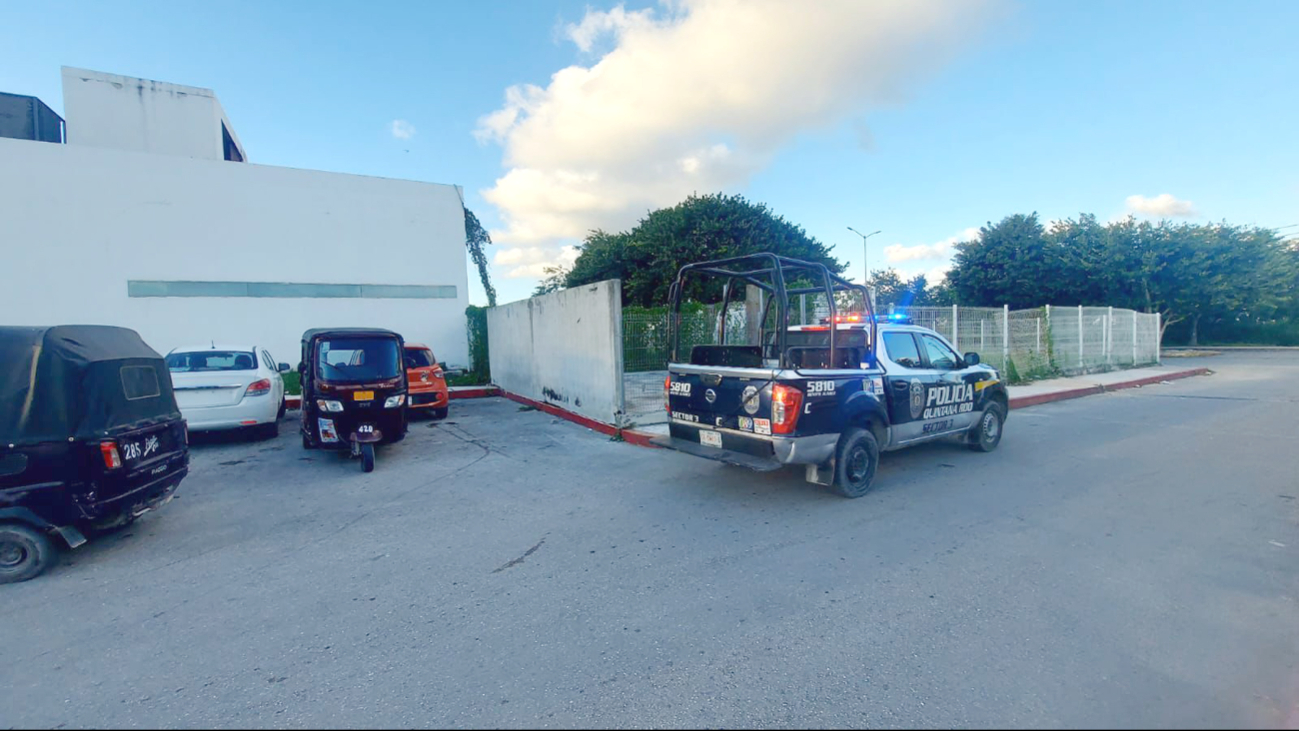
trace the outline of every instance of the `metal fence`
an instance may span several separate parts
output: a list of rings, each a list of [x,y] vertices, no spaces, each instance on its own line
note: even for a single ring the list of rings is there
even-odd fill
[[[1008,308],[930,307],[909,308],[907,313],[915,323],[941,332],[962,352],[978,352],[982,360],[1006,372],[1013,383],[1060,375],[1071,375],[1154,364],[1160,361],[1159,315],[1107,307],[1048,307],[1012,311]]]

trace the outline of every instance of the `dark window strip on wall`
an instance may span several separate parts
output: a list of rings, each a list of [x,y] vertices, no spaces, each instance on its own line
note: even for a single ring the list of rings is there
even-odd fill
[[[162,297],[245,297],[268,298],[347,298],[400,299],[455,299],[457,294],[455,285],[334,284],[310,283],[132,280],[128,280],[128,297],[135,298]]]

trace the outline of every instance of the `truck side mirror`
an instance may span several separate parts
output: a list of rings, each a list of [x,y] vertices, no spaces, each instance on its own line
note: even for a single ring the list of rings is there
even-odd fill
[[[980,358],[978,354],[974,352],[964,353],[963,358],[967,366],[980,365]]]

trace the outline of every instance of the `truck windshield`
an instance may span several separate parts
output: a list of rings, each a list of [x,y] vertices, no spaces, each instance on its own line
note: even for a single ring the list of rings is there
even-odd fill
[[[401,374],[401,361],[397,342],[389,338],[353,338],[341,337],[321,341],[317,348],[317,374],[322,380],[334,382],[360,382],[393,378]]]

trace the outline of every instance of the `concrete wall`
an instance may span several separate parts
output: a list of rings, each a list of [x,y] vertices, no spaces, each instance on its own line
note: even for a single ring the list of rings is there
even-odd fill
[[[493,381],[507,391],[535,400],[549,403],[602,422],[621,425],[622,412],[621,293],[619,280],[608,280],[492,308],[487,311],[490,364]]]
[[[116,75],[82,69],[62,67],[64,106],[68,144],[216,160],[223,160],[222,123],[226,125],[241,153],[242,147],[220,104],[212,90]]]
[[[453,186],[17,140],[0,139],[0,325],[113,324],[136,328],[150,345],[163,353],[178,346],[210,341],[245,342],[267,347],[276,359],[296,365],[301,332],[319,326],[380,326],[432,346],[439,359],[460,365],[468,362],[465,314],[468,286],[463,211],[459,191]],[[353,298],[128,297],[129,280],[454,286],[453,298],[391,299],[382,296]]]

